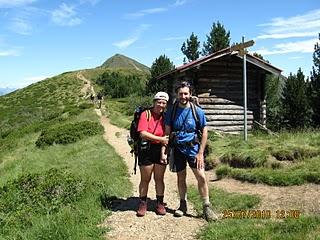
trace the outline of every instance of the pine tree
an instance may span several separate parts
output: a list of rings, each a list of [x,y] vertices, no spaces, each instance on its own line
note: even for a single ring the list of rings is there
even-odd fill
[[[277,131],[281,129],[282,117],[282,115],[281,110],[282,112],[281,101],[282,93],[284,85],[284,78],[280,76],[272,75],[268,75],[266,81],[266,107],[267,123],[267,127],[273,131]]]
[[[208,35],[207,36],[207,41],[203,43],[202,55],[207,55],[220,50],[229,46],[230,46],[230,31],[227,32],[222,24],[218,21],[217,24],[213,23],[210,34]]]
[[[157,80],[156,77],[166,72],[174,69],[175,67],[174,65],[166,55],[162,55],[158,57],[160,58],[156,58],[151,67],[151,76],[147,84],[147,92],[153,94],[159,91],[167,91],[167,82],[162,80],[162,81]]]
[[[282,110],[285,127],[292,128],[301,128],[309,126],[311,119],[311,111],[306,93],[307,91],[307,84],[305,80],[305,77],[303,73],[300,68],[295,75],[290,74],[285,83],[283,91],[282,103],[283,111]]]
[[[320,127],[320,47],[319,43],[316,43],[314,48],[313,59],[314,65],[312,68],[312,70],[310,78],[310,101],[313,112],[312,118],[313,122],[313,123],[316,127]],[[319,41],[320,39],[320,33],[319,35]]]
[[[181,48],[182,53],[186,56],[189,62],[196,60],[199,58],[200,53],[199,49],[200,45],[200,41],[198,41],[198,37],[192,32],[189,39],[186,40],[186,42],[184,42]],[[184,59],[184,63],[186,63],[185,57]]]

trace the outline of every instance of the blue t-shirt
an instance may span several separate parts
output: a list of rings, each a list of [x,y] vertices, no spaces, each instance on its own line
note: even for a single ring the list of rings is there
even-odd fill
[[[165,125],[171,126],[171,131],[176,132],[176,142],[178,147],[181,152],[188,156],[193,157],[198,153],[199,149],[199,144],[195,144],[193,147],[182,145],[187,142],[193,142],[196,136],[196,122],[193,115],[191,107],[186,108],[182,108],[177,106],[175,115],[175,119],[171,120],[172,113],[173,109],[173,105],[167,112],[165,119]],[[206,126],[206,120],[204,112],[201,108],[196,106],[196,111],[198,115],[199,121],[199,125],[200,129]]]

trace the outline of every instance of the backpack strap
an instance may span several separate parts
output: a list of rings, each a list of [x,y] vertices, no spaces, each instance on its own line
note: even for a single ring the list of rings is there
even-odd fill
[[[144,110],[146,111],[146,116],[148,123],[150,121],[151,117],[151,110],[149,109]]]
[[[191,102],[190,103],[189,101],[192,112],[192,114],[196,123],[196,130],[201,130],[200,127],[200,121],[199,117],[195,104]]]
[[[172,108],[171,117],[171,126],[173,130],[173,124],[176,117],[177,108],[179,103],[177,102],[179,101],[176,101],[173,106]]]
[[[196,123],[196,130],[201,130],[200,127],[200,121],[199,117],[195,104],[189,101],[190,106],[193,117]],[[177,102],[179,101],[176,101],[173,106],[171,116],[171,125],[173,129],[173,123],[176,117],[177,108],[179,103]]]

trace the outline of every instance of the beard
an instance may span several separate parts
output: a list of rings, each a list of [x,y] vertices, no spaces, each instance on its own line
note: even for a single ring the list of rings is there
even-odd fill
[[[188,98],[186,99],[180,100],[179,102],[180,104],[185,106],[186,105],[187,105],[190,99]]]

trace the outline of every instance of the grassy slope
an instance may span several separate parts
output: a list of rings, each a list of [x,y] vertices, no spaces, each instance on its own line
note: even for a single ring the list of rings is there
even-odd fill
[[[132,59],[120,54],[117,54],[108,59],[103,63],[101,67],[105,68],[118,69],[120,68],[125,69],[130,69],[137,70],[137,67],[141,73],[141,71],[142,71],[148,74],[150,73],[150,69],[146,66]]]
[[[115,195],[119,197],[127,196],[131,191],[131,186],[128,180],[126,166],[115,153],[112,147],[105,143],[101,135],[92,136],[72,144],[64,145],[55,145],[41,149],[37,148],[34,144],[42,130],[59,124],[78,122],[86,120],[99,121],[92,108],[86,109],[80,108],[86,103],[78,96],[83,83],[75,77],[75,73],[68,73],[44,81],[0,98],[1,130],[0,146],[1,150],[0,159],[0,187],[12,186],[8,182],[30,174],[42,174],[52,168],[56,168],[60,171],[67,171],[74,177],[84,182],[86,187],[78,200],[68,205],[60,207],[58,211],[47,214],[43,213],[33,206],[28,213],[28,221],[30,225],[23,226],[19,225],[1,225],[0,238],[9,239],[99,239],[103,231],[97,227],[108,213],[102,206],[101,200],[104,196]],[[9,221],[5,216],[17,217],[17,221],[23,214],[25,208],[31,208],[27,203],[15,209],[5,215],[0,214],[0,225]],[[9,200],[0,195],[0,210],[3,203]],[[11,204],[15,204],[16,199]],[[12,191],[9,187],[8,192]]]

